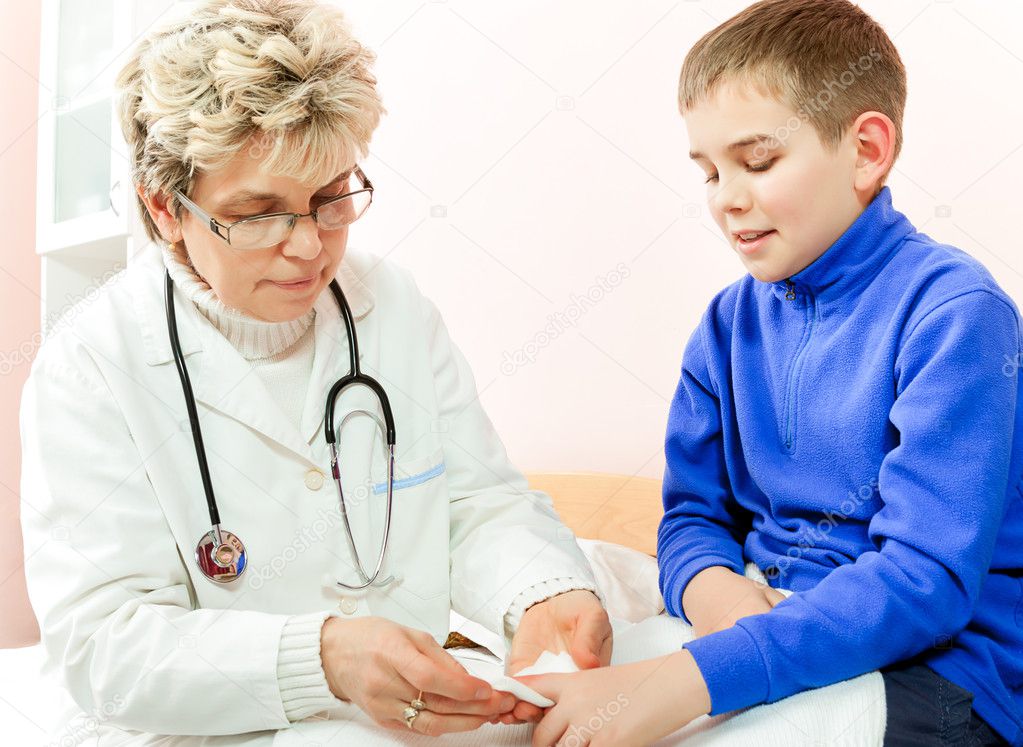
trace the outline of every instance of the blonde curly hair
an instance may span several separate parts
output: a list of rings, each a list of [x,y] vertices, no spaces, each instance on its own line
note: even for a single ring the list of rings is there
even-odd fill
[[[120,124],[130,154],[132,181],[147,194],[165,194],[175,215],[181,217],[181,206],[172,198],[175,189],[189,195],[197,173],[221,169],[249,143],[250,154],[262,160],[263,171],[292,178],[312,188],[326,184],[366,154],[371,136],[384,112],[370,68],[375,56],[354,39],[340,9],[310,0],[208,0],[189,10],[188,16],[151,32],[139,42],[116,80],[117,108]],[[153,241],[161,241],[160,233],[140,197],[137,201],[146,232]]]

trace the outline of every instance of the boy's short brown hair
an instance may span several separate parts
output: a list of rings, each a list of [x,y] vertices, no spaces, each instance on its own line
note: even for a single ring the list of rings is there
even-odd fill
[[[868,110],[884,113],[895,123],[894,161],[901,149],[903,116],[907,92],[906,70],[892,41],[876,21],[849,0],[760,0],[703,36],[686,55],[679,81],[679,109],[684,114],[712,94],[716,86],[727,81],[749,83],[767,95],[773,95],[797,112],[801,121],[811,122],[824,146],[834,148],[857,117]]]

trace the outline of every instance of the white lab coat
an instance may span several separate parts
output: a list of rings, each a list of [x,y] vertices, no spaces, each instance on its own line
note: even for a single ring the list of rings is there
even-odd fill
[[[423,297],[408,273],[378,258],[349,252],[337,275],[356,318],[361,364],[387,390],[396,421],[398,486],[385,571],[398,581],[384,590],[345,592],[333,580],[357,581],[342,525],[323,432],[325,392],[350,366],[343,322],[329,289],[316,302],[314,363],[300,430],[286,418],[251,367],[178,290],[175,301],[181,342],[194,391],[223,527],[237,534],[247,546],[249,567],[239,581],[218,586],[200,575],[192,554],[210,521],[165,320],[163,266],[158,248],[150,247],[96,294],[73,309],[39,352],[24,391],[21,415],[23,450],[22,498],[29,589],[51,665],[85,713],[101,714],[98,725],[158,734],[223,735],[288,727],[275,674],[282,627],[290,615],[334,608],[350,616],[379,615],[446,639],[450,608],[500,634],[511,600],[538,582],[568,576],[593,582],[589,565],[543,493],[529,492],[481,407],[469,367],[449,337],[435,306]],[[362,563],[371,570],[379,548],[384,510],[385,454],[372,419],[355,415],[340,434],[342,478]],[[379,408],[363,387],[338,398],[335,423],[356,407]]]

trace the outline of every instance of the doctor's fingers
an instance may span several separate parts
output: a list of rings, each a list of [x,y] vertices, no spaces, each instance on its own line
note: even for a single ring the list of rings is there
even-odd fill
[[[534,705],[525,701],[519,701],[510,715],[510,720],[502,717],[501,722],[507,724],[512,724],[526,722],[535,723],[540,721],[544,714],[544,709]]]
[[[413,721],[412,730],[418,733],[429,736],[438,736],[446,733],[472,731],[490,720],[481,716],[452,715],[438,714],[424,709]],[[394,729],[405,730],[409,728],[404,721],[389,720],[381,723],[388,728]],[[399,714],[409,703],[395,701],[393,706]]]
[[[426,708],[432,712],[441,714],[485,716],[488,721],[512,712],[518,702],[512,694],[495,690],[490,698],[483,700],[463,701],[453,699],[427,692],[422,693],[421,700],[426,703]]]
[[[470,675],[455,662],[457,669],[453,668],[446,662],[438,661],[436,655],[429,655],[417,649],[412,656],[403,656],[398,668],[399,674],[416,690],[443,696],[456,701],[485,701],[493,696],[493,690],[488,682]],[[442,650],[443,656],[449,656]]]
[[[451,672],[460,674],[466,673],[464,667],[428,633],[417,630],[410,630],[410,637],[421,653],[432,660],[439,666]]]
[[[413,676],[426,676],[435,678],[445,683],[445,690],[413,683],[418,689],[458,701],[467,701],[492,699],[495,694],[490,685],[484,680],[469,675],[461,664],[435,641],[428,633],[412,630],[409,636],[423,658],[411,661],[407,670],[402,669],[402,674],[408,681]],[[427,668],[427,662],[432,666],[432,670]]]

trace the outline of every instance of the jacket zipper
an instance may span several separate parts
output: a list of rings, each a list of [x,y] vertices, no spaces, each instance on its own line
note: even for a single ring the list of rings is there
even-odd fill
[[[815,298],[807,292],[807,298],[811,303],[808,307],[810,314],[805,331],[804,338],[794,357],[790,368],[786,390],[786,401],[784,436],[784,448],[791,453],[794,445],[793,414],[796,408],[796,382],[802,359],[805,354],[812,336],[817,309]],[[797,298],[794,283],[790,280],[786,280],[786,300],[793,301]]]

